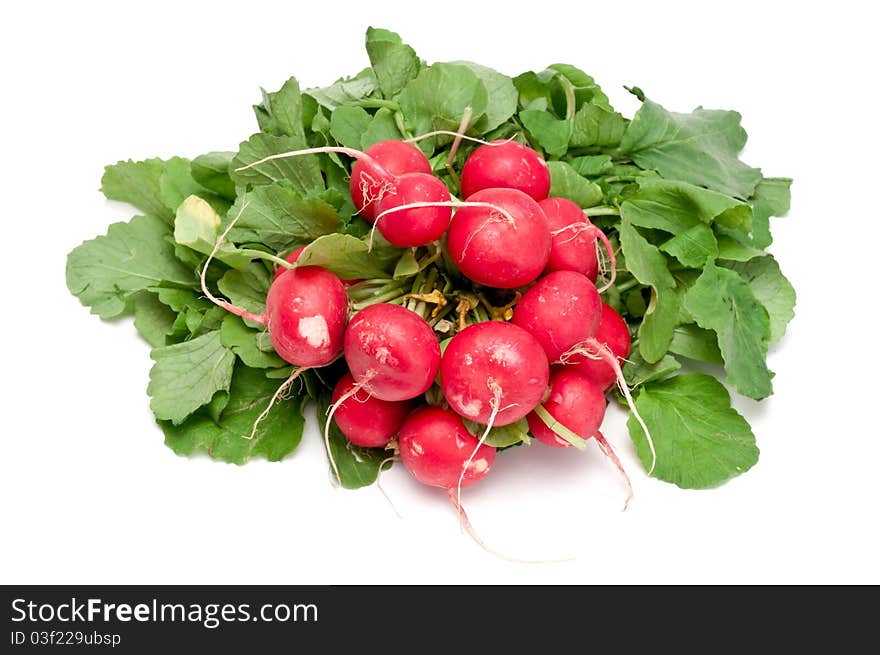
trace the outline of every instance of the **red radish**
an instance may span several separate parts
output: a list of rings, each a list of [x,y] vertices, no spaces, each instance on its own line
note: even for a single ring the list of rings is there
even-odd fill
[[[653,457],[649,473],[653,472],[656,461],[656,454],[650,433],[636,408],[616,356],[611,349],[595,337],[602,314],[602,305],[595,287],[584,275],[570,271],[557,271],[547,275],[527,291],[514,310],[513,323],[521,327],[540,343],[550,361],[566,364],[577,364],[585,357],[605,362],[613,369],[620,390],[634,416],[644,431]]]
[[[492,188],[505,188],[516,189],[527,194],[537,202],[547,197],[551,184],[549,168],[539,153],[528,147],[513,141],[496,141],[491,144],[479,147],[468,157],[461,171],[461,185],[462,195],[466,198],[479,191]]]
[[[408,416],[400,430],[399,443],[401,461],[413,477],[422,484],[442,488],[455,507],[462,525],[478,545],[491,554],[503,559],[521,563],[547,563],[549,560],[525,560],[512,558],[495,551],[485,544],[472,525],[461,503],[461,488],[471,485],[485,477],[492,467],[496,456],[496,448],[479,443],[466,429],[460,417],[451,411],[435,407],[421,407]]]
[[[600,321],[602,301],[594,285],[585,275],[571,271],[556,271],[541,278],[526,292],[514,310],[512,322],[530,333],[541,345],[550,361],[555,362],[572,347],[586,339],[595,335]]]
[[[295,264],[302,252],[306,248],[306,244],[298,247],[284,258],[289,264]],[[291,269],[281,266],[277,266],[274,273],[274,279],[276,279],[283,273],[293,269]]]
[[[384,401],[369,395],[364,391],[355,390],[354,395],[349,397],[340,404],[334,415],[335,422],[344,435],[355,445],[374,448],[386,446],[399,431],[404,420],[413,407],[409,401]],[[332,402],[336,402],[355,387],[355,382],[350,373],[346,373],[337,383],[333,391]]]
[[[617,312],[607,304],[603,303],[599,325],[595,335],[596,341],[607,346],[620,362],[623,362],[630,352],[631,338],[627,324]],[[576,364],[577,370],[584,374],[604,391],[611,387],[617,379],[614,370],[604,361],[590,358],[586,358]]]
[[[530,432],[541,442],[552,447],[567,447],[573,444],[558,434],[563,429],[584,440],[594,439],[608,459],[615,465],[627,486],[628,495],[624,506],[624,510],[633,496],[632,488],[629,478],[616,454],[599,430],[606,411],[606,401],[603,391],[585,376],[572,368],[557,367],[551,375],[548,394],[542,405],[546,414],[543,418],[533,411],[527,418]],[[551,423],[545,422],[546,418],[552,419]]]
[[[549,377],[549,364],[541,346],[529,333],[513,324],[496,321],[473,324],[455,335],[448,344],[441,362],[441,385],[447,401],[452,409],[461,416],[485,425],[504,426],[525,417],[542,399]]]
[[[282,359],[298,366],[307,367],[324,366],[334,360],[341,351],[348,309],[348,301],[344,287],[338,277],[322,268],[314,266],[306,266],[296,268],[281,276],[270,286],[266,301],[266,323],[274,349]]]
[[[246,204],[218,238],[200,273],[201,288],[206,297],[219,306],[240,317],[265,325],[276,353],[283,359],[296,367],[292,374],[278,388],[264,411],[258,416],[253,425],[250,438],[254,437],[257,428],[282,394],[302,372],[310,368],[324,366],[336,359],[341,351],[348,314],[348,300],[342,282],[336,276],[322,268],[314,266],[299,267],[284,275],[277,276],[270,286],[266,299],[266,313],[255,314],[214,296],[208,288],[206,281],[206,272],[213,258],[245,208]]]
[[[415,479],[424,484],[450,490],[454,488],[463,472],[462,486],[468,486],[482,479],[492,467],[496,453],[495,447],[483,445],[477,447],[477,439],[468,432],[458,415],[451,411],[435,407],[423,407],[416,410],[406,418],[400,430],[398,441],[402,463]],[[476,448],[478,454],[473,458],[469,457]],[[466,470],[464,464],[471,458]]]
[[[399,176],[410,172],[431,173],[430,163],[417,147],[401,141],[389,140],[376,143],[364,152],[355,149],[339,146],[330,146],[311,148],[275,154],[268,156],[236,169],[237,172],[249,169],[270,161],[292,157],[318,154],[337,153],[344,154],[356,160],[350,181],[350,192],[356,208],[363,217],[372,222],[374,218],[375,202],[386,193],[393,189]]]
[[[241,211],[219,237],[200,274],[201,290],[212,302],[238,316],[267,326],[271,342],[278,355],[286,361],[298,367],[307,368],[327,365],[339,355],[347,320],[348,300],[342,283],[337,276],[320,267],[308,266],[291,269],[290,274],[277,276],[270,286],[266,299],[266,313],[255,314],[214,296],[207,287],[206,272],[217,251],[240,216]]]
[[[403,248],[427,245],[439,239],[449,226],[452,214],[451,197],[444,183],[433,175],[422,173],[408,173],[398,177],[393,188],[374,202],[377,229],[394,246]],[[422,207],[416,206],[389,212],[401,206],[425,203],[432,205]]]
[[[572,432],[584,439],[588,439],[598,432],[604,418],[607,403],[604,393],[584,375],[569,367],[554,367],[550,377],[548,394],[542,405],[549,414]],[[567,447],[572,444],[555,433],[534,411],[527,416],[530,431],[538,440],[547,445],[555,447]]]
[[[399,442],[401,460],[405,467],[416,480],[423,484],[443,488],[456,509],[462,524],[476,543],[488,552],[504,559],[511,559],[489,548],[482,540],[472,525],[460,501],[461,487],[470,485],[482,479],[490,471],[495,459],[496,449],[479,443],[467,430],[459,417],[451,411],[434,407],[424,407],[414,411],[405,421],[400,431]]]
[[[539,203],[545,215],[552,239],[551,252],[545,272],[560,270],[570,270],[580,272],[588,277],[595,283],[598,275],[599,261],[596,248],[598,239],[603,242],[608,258],[610,273],[608,281],[600,290],[600,294],[611,287],[616,277],[616,257],[609,241],[604,233],[592,223],[582,210],[572,201],[562,198],[547,198]]]
[[[595,237],[585,230],[576,230],[573,226],[584,223],[585,216],[582,210],[572,201],[562,198],[546,198],[539,203],[545,215],[552,238],[550,256],[544,273],[561,270],[575,271],[583,274],[595,283],[598,273],[598,261]]]
[[[539,205],[525,193],[514,189],[493,188],[480,191],[467,198],[467,203],[485,203],[491,206],[464,206],[454,214],[448,233],[448,248],[452,259],[466,277],[480,284],[500,288],[515,288],[533,282],[545,267],[549,258],[551,237]]]
[[[398,176],[409,173],[421,173],[430,174],[432,170],[429,161],[419,148],[403,141],[389,140],[375,143],[364,152],[381,165],[383,169],[378,169],[368,161],[360,160],[356,161],[352,169],[350,181],[350,193],[355,206],[362,217],[372,222],[376,214],[375,209],[376,201],[383,196],[387,189],[386,185],[392,181],[387,178],[387,174]]]
[[[440,352],[439,343],[429,324],[417,314],[399,305],[381,303],[364,308],[352,318],[345,333],[344,344],[344,354],[353,378],[371,395],[381,400],[396,401],[412,399],[424,393],[433,383],[440,365]]]
[[[329,446],[329,426],[337,409],[351,397],[363,390],[370,396],[385,401],[403,401],[413,399],[425,392],[434,383],[440,364],[440,350],[439,343],[430,325],[417,314],[398,305],[383,303],[369,306],[356,314],[349,324],[344,336],[344,355],[355,384],[346,392],[341,394],[329,408],[324,434],[327,453],[338,482],[341,478]]]

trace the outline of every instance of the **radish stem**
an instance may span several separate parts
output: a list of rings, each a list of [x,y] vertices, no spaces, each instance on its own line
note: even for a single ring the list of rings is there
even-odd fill
[[[265,314],[254,314],[227,301],[214,296],[208,288],[206,281],[206,272],[209,266],[229,232],[242,215],[249,202],[244,202],[238,213],[225,229],[223,233],[219,235],[211,252],[205,262],[200,272],[200,279],[201,289],[204,295],[212,302],[233,314],[263,325],[267,325],[267,318]]]

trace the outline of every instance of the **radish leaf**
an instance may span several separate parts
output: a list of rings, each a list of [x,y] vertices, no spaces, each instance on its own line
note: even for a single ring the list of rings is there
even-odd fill
[[[671,112],[650,100],[646,100],[626,129],[620,146],[641,168],[658,170],[664,178],[683,181],[708,188],[741,199],[746,199],[752,195],[761,177],[760,170],[746,165],[737,158],[748,137],[740,124],[740,114],[733,111],[708,110],[700,108],[689,114]]]
[[[165,434],[165,443],[177,454],[188,455],[198,452],[207,452],[213,459],[240,464],[255,456],[261,456],[271,461],[279,461],[296,448],[300,441],[305,423],[299,398],[280,398],[259,425],[253,439],[249,438],[254,423],[259,415],[266,407],[280,384],[278,380],[269,379],[259,370],[238,365],[232,377],[228,398],[218,421],[205,413],[196,414],[177,426],[167,420],[159,422]]]
[[[750,469],[758,460],[759,453],[754,436],[747,422],[730,405],[730,397],[723,385],[710,376],[701,374],[682,374],[663,381],[646,383],[636,396],[635,403],[639,413],[649,427],[657,453],[654,477],[687,489],[701,489],[714,487]],[[645,468],[651,465],[652,457],[644,433],[633,415],[629,416],[627,425],[639,457]]]
[[[171,421],[175,425],[179,424],[201,406],[211,401],[216,391],[229,390],[235,358],[232,351],[222,345],[220,331],[214,331],[182,343],[153,349],[150,356],[155,362],[151,370],[148,393],[151,397],[151,408],[158,419]]]
[[[771,372],[767,368],[765,359],[770,338],[770,319],[767,311],[757,298],[746,280],[733,270],[717,267],[711,262],[684,296],[684,306],[693,316],[699,326],[716,332],[728,379],[733,386],[744,395],[759,400],[772,394]]]

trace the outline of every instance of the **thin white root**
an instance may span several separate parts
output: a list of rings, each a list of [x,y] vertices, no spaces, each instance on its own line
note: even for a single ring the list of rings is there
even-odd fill
[[[280,385],[271,399],[268,405],[259,415],[253,424],[251,432],[249,436],[244,438],[248,440],[254,440],[258,426],[269,413],[276,402],[282,398],[291,385],[303,372],[307,371],[311,367],[300,367],[294,369],[290,376]]]
[[[254,314],[227,301],[216,297],[210,291],[206,282],[206,272],[211,262],[215,256],[231,230],[242,215],[249,203],[244,201],[238,213],[222,233],[218,237],[212,250],[205,262],[200,272],[200,279],[201,289],[203,293],[211,302],[233,314],[260,324],[267,325],[267,318],[264,314],[260,315]]]
[[[612,287],[616,279],[616,257],[609,240],[602,230],[595,226],[588,220],[576,222],[558,229],[551,232],[551,236],[557,236],[562,233],[571,230],[571,236],[556,245],[561,245],[567,243],[578,237],[578,235],[584,232],[598,241],[602,241],[609,260],[609,266],[605,266],[603,261],[599,258],[600,269],[603,274],[606,270],[610,270],[610,279],[601,287],[597,289],[600,294]],[[598,254],[598,243],[597,245],[597,256]]]
[[[611,367],[615,374],[618,387],[627,403],[633,415],[636,419],[644,433],[652,455],[652,462],[648,472],[649,477],[653,473],[657,458],[653,440],[647,426],[638,412],[623,374],[618,359],[607,345],[598,341],[594,336],[573,346],[560,357],[559,363],[565,364],[571,362],[572,358],[578,355],[584,355],[592,359],[602,360]]]
[[[606,261],[604,255],[600,250],[598,240],[594,240],[593,244],[595,253],[597,260],[597,274],[604,279],[606,275],[607,271],[607,266]]]
[[[260,165],[271,161],[305,155],[326,154],[333,153],[344,154],[355,159],[364,161],[380,174],[388,179],[392,179],[396,176],[393,175],[373,157],[361,151],[355,149],[339,146],[327,146],[323,147],[309,148],[270,155],[261,159],[241,167],[234,169],[237,173]]]
[[[451,201],[423,202],[415,202],[387,209],[376,216],[370,235],[368,243],[368,251],[372,251],[375,230],[378,228],[380,220],[390,214],[411,209],[438,207],[450,207],[457,209],[471,207],[492,209],[494,213],[476,230],[468,238],[462,252],[462,258],[471,242],[477,233],[493,222],[505,222],[515,226],[516,222],[513,216],[506,210],[499,206],[484,202],[473,202],[450,200]]]
[[[577,238],[581,233],[589,230],[593,227],[592,224],[587,221],[583,221],[570,224],[554,230],[550,233],[553,237],[557,236],[567,231],[571,231],[572,233],[566,240],[557,243],[557,245],[563,245]]]
[[[378,223],[380,219],[390,214],[405,210],[419,208],[442,207],[451,207],[455,209],[473,207],[480,208],[489,208],[500,214],[504,221],[514,225],[516,224],[514,217],[506,210],[499,206],[484,202],[474,202],[452,200],[448,201],[426,202],[415,202],[387,209],[377,216],[375,222]]]
[[[486,544],[471,523],[468,516],[456,495],[454,489],[450,487],[446,489],[447,495],[458,513],[459,519],[462,526],[473,540],[486,552],[500,559],[519,564],[548,564],[565,562],[574,560],[574,556],[568,556],[556,559],[533,560],[529,559],[521,559],[508,556],[493,549]]]
[[[493,396],[489,403],[492,410],[485,429],[476,446],[466,461],[463,467],[457,483],[457,505],[461,506],[461,497],[462,485],[465,475],[479,450],[487,438],[492,428],[500,410],[500,405],[501,397],[503,392],[500,386],[490,377],[487,383]]]
[[[601,432],[597,432],[594,436],[595,441],[602,451],[605,456],[610,460],[617,469],[623,480],[627,490],[627,495],[623,509],[625,512],[634,495],[633,488],[630,479],[616,453],[610,444],[604,437]]]
[[[435,136],[448,136],[459,137],[463,140],[490,146],[500,146],[515,141],[515,135],[507,139],[496,142],[490,142],[477,138],[468,136],[459,132],[448,130],[436,130],[421,135],[403,140],[408,143],[414,143]]]
[[[381,483],[381,477],[383,472],[383,468],[386,463],[400,461],[400,457],[392,456],[383,460],[379,465],[376,481],[376,485],[399,519],[403,519],[403,517],[396,507],[393,501],[384,488]]]
[[[473,240],[480,232],[491,224],[498,221],[497,217],[490,215],[478,228],[468,235],[457,263],[464,261],[467,251]]]
[[[337,481],[341,486],[341,477],[330,447],[330,429],[334,414],[337,410],[344,402],[358,393],[369,380],[371,378],[367,378],[355,384],[334,403],[328,408],[326,418],[324,433],[324,443],[328,458]]]
[[[596,290],[601,294],[612,287],[616,279],[616,257],[612,245],[602,230],[594,226],[595,234],[596,238],[602,241],[608,254],[609,264],[607,268],[610,272],[610,276],[606,283],[601,287]]]
[[[500,411],[512,406],[501,407],[501,399],[503,392],[500,386],[491,377],[486,383],[494,396],[489,402],[492,409],[486,428],[473,451],[464,464],[455,489],[451,487],[446,490],[449,498],[458,512],[461,526],[481,548],[492,555],[501,559],[516,563],[556,563],[575,559],[570,556],[558,559],[544,560],[529,560],[510,557],[491,548],[484,542],[471,523],[461,503],[461,497],[462,485],[465,475],[479,450],[488,436]]]
[[[366,171],[362,171],[360,174],[359,186],[363,200],[363,204],[355,210],[357,214],[361,214],[366,206],[374,202],[381,200],[383,196],[394,188],[394,185],[386,180],[381,182],[378,181]],[[374,197],[372,190],[375,187],[379,187],[377,192]]]

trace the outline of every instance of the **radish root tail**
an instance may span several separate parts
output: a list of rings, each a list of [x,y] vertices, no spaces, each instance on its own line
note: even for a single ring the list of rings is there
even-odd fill
[[[501,559],[516,563],[556,563],[573,559],[573,557],[568,557],[551,560],[527,560],[511,557],[498,552],[491,548],[484,542],[471,523],[461,503],[462,484],[466,473],[471,465],[475,456],[486,440],[497,418],[499,412],[516,405],[509,405],[501,408],[501,400],[503,392],[497,382],[490,378],[486,383],[493,395],[490,404],[492,410],[485,429],[472,453],[463,465],[462,470],[455,488],[451,487],[447,489],[447,494],[457,511],[462,527],[481,548],[492,555]]]
[[[613,464],[617,469],[625,484],[627,491],[627,496],[623,508],[625,512],[634,495],[633,488],[630,479],[616,453],[610,444],[604,437],[601,432],[597,432],[594,436],[596,442],[604,454]]]
[[[608,268],[610,271],[610,276],[604,285],[596,290],[600,293],[603,293],[612,287],[616,280],[616,257],[612,246],[604,232],[597,227],[593,226],[595,233],[595,237],[602,242],[605,247],[609,262]]]
[[[403,517],[397,508],[389,495],[384,488],[381,482],[381,477],[384,471],[384,467],[386,463],[400,461],[400,457],[392,456],[383,460],[379,465],[376,480],[376,485],[398,518],[403,519]]]
[[[462,485],[465,475],[472,463],[475,456],[487,438],[492,428],[500,410],[500,405],[501,397],[503,392],[500,386],[490,377],[487,384],[493,395],[490,401],[491,413],[485,429],[476,446],[464,464],[456,486],[457,502],[459,507],[461,503],[461,499]]]
[[[602,242],[605,250],[608,256],[609,264],[607,268],[603,265],[602,259],[600,259],[600,271],[610,270],[610,277],[605,284],[597,289],[600,294],[612,287],[616,279],[616,257],[612,245],[603,231],[591,223],[587,217],[585,220],[570,224],[551,232],[551,236],[556,236],[570,230],[572,235],[560,242],[556,245],[561,245],[569,242],[575,239],[582,233],[587,233],[588,236]],[[597,256],[598,254],[598,243],[597,245]]]
[[[563,364],[570,363],[573,357],[580,355],[584,355],[592,359],[602,360],[611,367],[615,374],[618,387],[633,415],[644,432],[652,457],[651,465],[648,470],[648,476],[652,474],[655,468],[657,459],[655,447],[649,430],[637,409],[617,358],[607,345],[598,341],[594,336],[575,345],[560,357],[559,362]]]
[[[341,485],[341,476],[330,446],[330,429],[334,414],[345,401],[353,397],[368,383],[372,376],[370,375],[354,385],[346,392],[334,403],[328,408],[324,430],[324,443],[327,455],[336,479],[337,483]]]
[[[457,512],[461,525],[472,539],[486,552],[500,559],[514,563],[521,564],[539,564],[558,563],[575,560],[573,556],[567,556],[562,558],[546,560],[537,560],[521,559],[508,556],[497,551],[488,546],[473,526],[470,521],[468,516],[455,492],[454,488],[451,487],[446,490],[447,495]]]
[[[250,435],[244,438],[248,440],[253,440],[256,434],[257,429],[259,425],[269,413],[277,401],[285,397],[285,393],[296,379],[310,367],[300,367],[295,369],[289,377],[280,385],[271,399],[268,405],[259,415],[254,422],[252,428]]]

